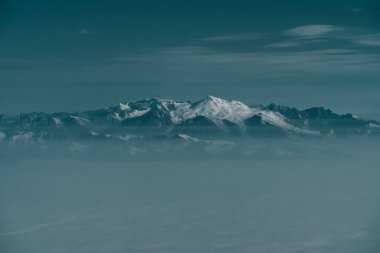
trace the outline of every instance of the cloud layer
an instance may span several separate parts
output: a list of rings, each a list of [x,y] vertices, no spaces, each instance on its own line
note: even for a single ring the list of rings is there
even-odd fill
[[[304,38],[315,38],[323,36],[329,33],[337,31],[342,30],[342,28],[334,25],[323,25],[318,24],[314,25],[308,25],[296,27],[284,31],[284,34],[287,35],[299,37]]]

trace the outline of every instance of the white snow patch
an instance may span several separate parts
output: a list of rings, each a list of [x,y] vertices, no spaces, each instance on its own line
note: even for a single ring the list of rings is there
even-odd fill
[[[123,141],[127,141],[134,138],[138,138],[134,135],[126,135],[122,136],[118,135],[117,137],[116,135],[116,139],[122,140]]]
[[[185,134],[178,134],[179,137],[187,141],[194,142],[200,142],[200,140],[198,139]]]
[[[126,104],[119,103],[119,105],[120,109],[124,111],[124,110],[128,110],[128,111],[132,109],[130,107],[127,102]]]
[[[119,113],[115,113],[114,116],[111,117],[117,120],[120,121],[123,119],[121,118]]]
[[[78,124],[82,126],[83,125],[87,125],[91,123],[89,120],[81,117],[73,116],[69,116],[72,117],[74,120],[75,118],[75,120]]]
[[[125,108],[127,107],[123,107],[124,108],[124,116],[121,116],[120,113],[115,113],[113,117],[112,115],[113,118],[119,121],[121,121],[125,119],[133,118],[142,116],[143,115],[151,110],[151,108],[146,108],[138,110],[131,110],[131,108],[127,109]]]
[[[54,117],[53,118],[53,119],[56,125],[58,126],[62,126],[63,124],[61,120],[61,119]]]
[[[90,135],[95,136],[99,136],[99,133],[98,133],[94,131],[90,131],[90,133],[89,131]]]
[[[34,135],[33,132],[28,132],[26,133],[20,133],[16,135],[12,136],[11,140],[12,142],[25,141],[32,139],[33,135]]]
[[[148,109],[140,110],[135,110],[129,113],[128,112],[126,118],[133,118],[141,116],[150,111],[150,108],[146,108]]]

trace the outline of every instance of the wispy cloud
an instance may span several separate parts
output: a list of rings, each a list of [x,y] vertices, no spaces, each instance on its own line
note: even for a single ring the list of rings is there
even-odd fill
[[[327,42],[334,39],[338,37],[335,33],[334,35],[333,32],[343,30],[344,28],[338,26],[332,25],[327,25],[314,24],[310,25],[307,25],[295,27],[285,30],[281,34],[277,34],[277,37],[273,36],[272,39],[281,40],[278,42],[272,42],[266,45],[266,47],[273,48],[291,48],[304,46],[308,44],[316,43]]]
[[[85,35],[95,34],[95,31],[90,30],[85,28],[81,29],[78,31],[78,34]]]
[[[264,34],[256,33],[241,33],[239,34],[230,34],[218,36],[208,37],[196,39],[196,40],[201,41],[220,42],[224,42],[243,41],[260,39],[264,37]]]
[[[354,41],[357,43],[362,45],[373,46],[380,46],[380,33],[378,34],[372,34],[364,36]]]
[[[277,48],[285,48],[301,46],[305,44],[304,42],[294,41],[282,41],[284,42],[280,42],[269,44],[268,47]]]
[[[250,41],[254,41],[254,45],[275,48],[288,48],[302,46],[308,43],[313,43],[322,42],[322,40],[332,39],[338,36],[333,32],[344,30],[344,28],[335,25],[319,24],[311,24],[302,26],[294,27],[279,33],[248,33],[228,34],[217,36],[213,36],[195,39],[192,41],[208,42],[221,43]]]
[[[264,75],[275,72],[279,75],[285,74],[306,75],[313,73],[316,74],[335,74],[339,73],[343,75],[360,74],[376,74],[376,69],[380,67],[380,61],[377,54],[371,53],[363,53],[359,51],[343,49],[304,50],[293,52],[274,52],[270,51],[266,52],[231,52],[212,50],[205,48],[180,47],[157,52],[153,54],[145,55],[141,57],[141,61],[154,62],[158,64],[163,64],[169,68],[180,69],[184,71],[188,69],[206,69],[211,70],[215,68],[222,68],[227,72],[241,73],[241,75]]]
[[[312,38],[316,38],[327,35],[328,34],[332,32],[342,30],[343,28],[333,25],[325,25],[317,24],[315,25],[308,25],[296,27],[284,31],[285,36],[286,35],[303,38],[307,39]]]
[[[203,55],[212,53],[217,52],[208,48],[197,46],[180,46],[182,47],[177,47],[163,48],[155,52],[153,52],[153,54],[166,55],[170,56],[171,55],[177,56],[182,55]]]
[[[251,43],[252,47],[260,48],[274,48],[283,49],[301,47],[311,44],[314,46],[321,44],[317,46],[325,49],[331,45],[331,43],[335,43],[335,46],[342,45],[348,47],[356,45],[367,46],[380,46],[380,33],[376,33],[348,27],[344,27],[331,24],[308,24],[310,25],[297,26],[278,33],[250,33],[228,34],[217,36],[213,36],[195,39],[192,40],[192,45],[199,46],[199,42],[209,42],[210,46],[217,43],[244,42]],[[228,46],[232,46],[235,44],[228,44]]]
[[[358,12],[362,12],[362,9],[355,7],[351,7],[353,8],[348,8],[344,9],[344,11],[358,13]]]

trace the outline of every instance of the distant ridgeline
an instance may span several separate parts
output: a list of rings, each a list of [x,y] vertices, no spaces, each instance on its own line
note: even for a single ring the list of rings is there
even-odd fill
[[[181,102],[165,99],[148,99],[135,102],[121,103],[117,106],[98,110],[72,113],[46,113],[40,112],[26,113],[11,117],[0,115],[0,141],[5,142],[34,141],[43,142],[47,140],[70,140],[97,139],[118,141],[143,140],[150,138],[174,138],[190,142],[195,142],[206,139],[227,138],[257,138],[261,137],[266,138],[274,137],[279,138],[294,136],[321,138],[332,136],[377,136],[380,132],[380,124],[373,120],[365,120],[350,114],[340,115],[321,107],[315,107],[304,110],[273,104],[266,106],[248,106],[238,101],[229,101],[215,97],[209,96],[197,102]]]

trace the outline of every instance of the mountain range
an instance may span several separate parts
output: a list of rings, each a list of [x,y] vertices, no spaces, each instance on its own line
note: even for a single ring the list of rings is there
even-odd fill
[[[380,132],[380,124],[374,120],[365,120],[351,114],[338,114],[322,107],[314,107],[303,110],[275,104],[254,106],[249,106],[239,101],[222,99],[212,96],[208,96],[202,100],[194,102],[189,101],[183,102],[167,99],[159,99],[155,98],[123,103],[115,106],[102,109],[71,113],[62,112],[54,113],[34,112],[10,116],[0,115],[0,141],[6,141],[15,142],[31,140],[36,141],[59,140],[96,139],[127,141],[133,139],[164,138],[178,138],[193,142],[203,139],[214,139],[221,136],[226,137],[248,138],[302,136],[318,137],[337,136],[377,136]]]

